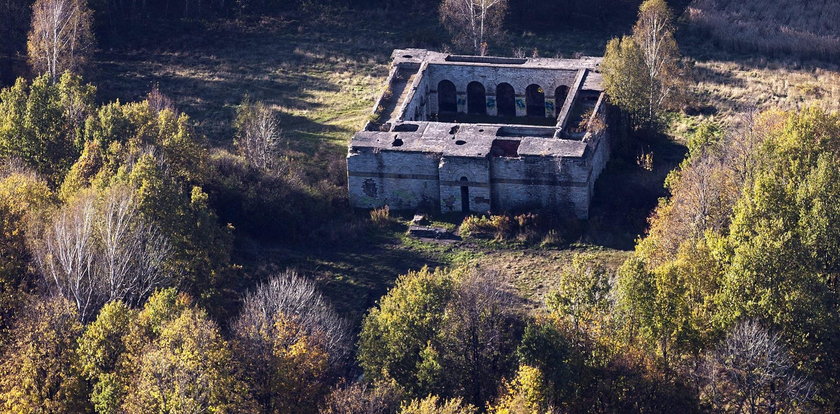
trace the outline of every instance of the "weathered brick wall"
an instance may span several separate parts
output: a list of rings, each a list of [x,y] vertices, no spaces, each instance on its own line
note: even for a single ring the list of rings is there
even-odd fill
[[[588,165],[580,159],[544,156],[526,156],[517,158],[496,157],[491,159],[491,175],[493,199],[496,210],[508,210],[534,208],[551,208],[566,209],[571,214],[581,218],[586,218],[590,197],[588,189],[589,185],[588,181],[589,171]]]
[[[462,211],[462,186],[468,186],[469,205],[469,211],[484,213],[491,210],[489,162],[488,158],[455,157],[443,156],[440,163],[440,209],[442,213]]]
[[[396,210],[406,210],[426,207],[431,211],[436,210],[439,203],[439,159],[437,155],[412,152],[366,150],[357,152],[350,152],[347,157],[349,198],[352,206],[362,208],[377,208],[386,205]]]

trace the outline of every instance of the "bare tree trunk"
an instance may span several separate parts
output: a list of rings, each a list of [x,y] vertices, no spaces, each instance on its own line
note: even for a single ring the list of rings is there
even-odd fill
[[[93,48],[92,15],[83,0],[37,0],[33,6],[32,21],[32,27],[28,39],[28,50],[30,63],[35,71],[49,74],[54,83],[64,71],[79,71],[85,63]]]
[[[48,227],[41,240],[33,240],[34,251],[46,284],[58,294],[74,302],[82,321],[89,320],[107,301],[122,300],[138,306],[155,288],[166,285],[169,278],[164,266],[170,254],[169,244],[156,228],[142,217],[129,188],[115,187],[109,190],[101,204],[93,194],[87,194],[62,209]]]

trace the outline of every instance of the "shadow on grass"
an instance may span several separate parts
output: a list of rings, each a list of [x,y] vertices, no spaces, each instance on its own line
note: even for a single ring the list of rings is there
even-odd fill
[[[355,329],[359,329],[362,318],[367,310],[375,305],[377,300],[392,287],[398,275],[427,266],[446,266],[446,262],[426,251],[406,249],[398,245],[399,240],[391,236],[379,233],[367,238],[359,237],[351,243],[328,247],[309,247],[261,246],[239,251],[240,258],[245,266],[254,269],[255,277],[249,281],[250,286],[240,286],[243,292],[276,273],[288,268],[297,269],[302,275],[316,279],[322,292],[343,316],[347,318]]]

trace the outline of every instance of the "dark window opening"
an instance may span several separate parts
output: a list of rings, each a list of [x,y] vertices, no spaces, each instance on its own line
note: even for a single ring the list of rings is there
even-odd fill
[[[496,102],[498,115],[504,117],[515,117],[516,115],[515,90],[509,83],[501,83],[496,88]]]
[[[393,129],[393,132],[415,132],[419,129],[419,125],[417,124],[413,124],[403,123],[405,124],[400,124],[396,125]]]
[[[542,88],[539,85],[533,84],[526,88],[526,112],[527,116],[540,117],[545,117],[545,94]]]
[[[460,189],[461,193],[461,208],[463,213],[469,213],[470,209],[468,179],[465,177],[460,178],[461,185]]]
[[[555,116],[559,116],[566,99],[569,91],[569,87],[565,85],[560,85],[562,86],[557,87],[555,91]]]
[[[486,114],[486,95],[485,88],[481,83],[473,81],[468,84],[467,89],[467,112],[470,114],[477,114],[481,115]]]
[[[438,85],[438,109],[439,113],[457,113],[457,98],[455,84],[447,80],[442,80]]]

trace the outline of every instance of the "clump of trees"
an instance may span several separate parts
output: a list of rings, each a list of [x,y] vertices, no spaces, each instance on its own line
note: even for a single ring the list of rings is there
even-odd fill
[[[241,312],[232,325],[235,346],[254,400],[269,412],[316,412],[319,402],[324,399],[330,387],[342,373],[347,364],[350,348],[350,338],[345,322],[331,307],[320,294],[313,283],[290,270],[272,278],[245,297]]]
[[[358,359],[367,377],[376,380],[393,380],[411,398],[420,398],[432,394],[448,398],[460,397],[470,404],[481,406],[495,395],[500,381],[515,369],[516,361],[513,356],[522,327],[522,320],[514,310],[511,294],[501,289],[499,275],[484,272],[438,271],[424,269],[400,277],[396,285],[366,317],[360,336]]]
[[[453,36],[453,41],[456,45],[467,48],[474,54],[486,55],[488,48],[488,42],[502,34],[504,20],[507,14],[508,0],[442,0],[439,9],[440,21]]]
[[[138,204],[131,189],[124,186],[113,186],[101,195],[101,199],[89,192],[84,192],[61,208],[47,225],[42,236],[33,239],[33,250],[45,284],[56,294],[73,301],[81,320],[85,321],[92,317],[104,303],[120,300],[136,305],[140,303],[157,288],[167,286],[172,278],[166,266],[171,254],[170,245],[159,229],[141,215]]]
[[[617,278],[618,310],[628,322],[627,328],[667,366],[678,370],[684,357],[712,348],[720,337],[735,331],[732,341],[773,343],[778,356],[792,357],[794,370],[780,369],[771,375],[783,375],[794,384],[802,384],[794,378],[805,377],[819,385],[811,402],[830,412],[837,404],[834,392],[837,364],[835,343],[828,339],[837,334],[836,269],[835,263],[837,234],[835,201],[840,193],[832,178],[838,169],[836,137],[840,128],[840,116],[813,107],[796,113],[768,111],[722,139],[719,145],[712,139],[694,151],[669,180],[674,196],[660,205],[652,217],[649,235],[638,244],[634,256],[621,267]],[[795,392],[806,398],[780,397],[797,407],[804,406],[809,392]],[[755,325],[738,325],[747,318],[778,334],[759,334]],[[715,405],[716,391],[700,395]],[[747,340],[742,338],[745,328],[757,337]],[[749,392],[737,387],[736,395]]]

